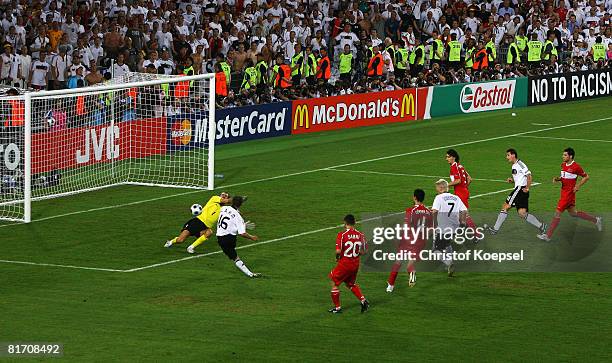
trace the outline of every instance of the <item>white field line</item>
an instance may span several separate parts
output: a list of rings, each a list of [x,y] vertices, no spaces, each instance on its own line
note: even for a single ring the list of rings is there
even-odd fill
[[[448,178],[448,176],[435,176],[431,175],[411,174],[398,173],[384,172],[371,171],[363,170],[354,170],[344,169],[328,168],[327,171],[333,171],[355,173],[374,174],[378,175],[401,176],[409,177],[436,178]],[[471,180],[478,181],[499,182],[507,184],[507,181],[503,180],[495,179],[474,178]]]
[[[252,243],[236,247],[236,250],[240,249],[244,249],[252,247],[286,240],[336,229],[340,228],[344,225],[337,225],[309,231],[265,241]],[[222,253],[223,252],[220,250],[202,254],[200,254],[163,262],[141,267],[125,270],[122,272],[134,272],[157,267],[194,259],[205,257]],[[507,192],[514,190],[514,188],[507,188],[500,190],[476,195],[469,197],[472,199]],[[357,221],[357,223],[363,223],[383,217],[398,215],[405,213],[403,210],[402,212],[392,213],[381,216],[378,216]],[[542,183],[533,183],[531,187],[539,185]]]
[[[400,157],[433,151],[442,150],[453,147],[469,145],[512,137],[514,137],[552,130],[582,125],[604,121],[612,119],[612,116],[603,118],[550,127],[529,131],[482,139],[442,146],[408,152],[343,164],[335,165],[327,167],[297,172],[242,182],[216,187],[215,190],[223,189],[273,180],[311,173],[337,168]],[[52,216],[40,218],[32,221],[32,223],[74,215],[98,211],[118,208],[135,205],[197,193],[201,193],[201,190],[193,190],[185,192],[159,197],[132,202],[112,205],[104,207],[95,208]],[[23,223],[12,223],[8,224],[0,225],[0,228],[21,224]]]
[[[532,123],[532,125],[537,126],[549,126],[552,124],[548,123]]]
[[[591,139],[573,138],[547,137],[549,136],[533,136],[528,135],[524,136],[519,136],[525,138],[546,139],[552,140],[573,141],[595,142],[612,143],[612,140]]]
[[[112,272],[125,272],[125,270],[113,269],[104,268],[90,267],[79,266],[67,265],[56,264],[46,263],[39,263],[23,261],[1,260],[0,259],[0,263],[17,264],[28,265],[43,266],[56,267],[74,269],[92,270]]]

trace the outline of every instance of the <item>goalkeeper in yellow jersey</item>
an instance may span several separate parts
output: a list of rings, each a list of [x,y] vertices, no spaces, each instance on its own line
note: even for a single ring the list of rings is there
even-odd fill
[[[184,224],[179,236],[167,241],[163,247],[170,247],[174,244],[182,243],[190,236],[196,237],[196,240],[187,248],[187,252],[192,254],[195,252],[194,249],[208,239],[213,233],[212,229],[217,223],[221,207],[225,205],[231,205],[232,199],[228,193],[224,192],[217,196],[211,197],[204,207],[201,214],[193,218]]]

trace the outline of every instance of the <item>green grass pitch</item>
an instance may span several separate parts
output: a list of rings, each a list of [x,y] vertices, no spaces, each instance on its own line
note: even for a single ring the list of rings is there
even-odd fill
[[[506,148],[515,147],[541,184],[533,188],[529,207],[536,213],[551,215],[560,190],[549,181],[558,174],[562,149],[573,145],[579,161],[592,178],[578,195],[579,208],[604,214],[610,206],[610,157],[612,149],[612,98],[443,118],[407,124],[397,124],[254,141],[217,147],[216,169],[226,177],[217,181],[219,190],[250,196],[242,212],[257,224],[256,233],[264,243],[237,251],[251,270],[265,274],[265,279],[249,280],[221,253],[214,238],[198,248],[199,258],[187,258],[186,245],[163,249],[164,240],[174,236],[188,217],[191,203],[204,203],[214,192],[125,186],[33,203],[33,224],[0,224],[0,342],[31,341],[64,343],[64,359],[70,361],[364,361],[579,361],[609,361],[612,306],[612,276],[608,273],[464,273],[458,263],[456,277],[450,279],[440,272],[419,273],[418,284],[409,290],[405,273],[400,275],[394,294],[385,294],[387,273],[363,272],[357,279],[372,305],[368,313],[360,314],[357,300],[342,286],[343,315],[329,315],[330,302],[327,274],[334,265],[334,238],[345,213],[399,212],[410,205],[413,188],[425,188],[428,206],[432,202],[435,176],[448,176],[448,166],[443,157],[447,146],[455,146],[473,178],[500,180],[507,177],[510,169],[504,157]],[[494,181],[474,181],[471,195],[484,195],[470,202],[472,212],[497,212],[509,185]],[[242,238],[238,246],[252,243]]]

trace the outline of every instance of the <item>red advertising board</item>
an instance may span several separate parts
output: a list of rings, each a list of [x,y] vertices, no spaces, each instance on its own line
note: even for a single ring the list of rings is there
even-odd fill
[[[393,91],[375,92],[364,94],[358,94],[292,101],[292,134],[297,134],[322,131],[384,124],[388,123],[414,121],[423,118],[425,112],[426,100],[429,91],[428,87],[417,89],[405,89]]]
[[[60,170],[130,158],[139,158],[166,153],[167,147],[166,137],[167,133],[167,124],[165,118],[158,118],[117,123],[113,128],[108,125],[74,128],[32,134],[32,173],[35,174],[48,172],[54,170]]]

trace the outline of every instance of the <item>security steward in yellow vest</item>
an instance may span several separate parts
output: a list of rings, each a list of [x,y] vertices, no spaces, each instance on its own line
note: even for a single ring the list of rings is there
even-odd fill
[[[403,46],[399,46],[395,54],[395,75],[398,82],[402,80],[405,76],[407,72],[409,61],[409,51]]]
[[[451,36],[451,40],[447,46],[448,62],[449,68],[450,68],[456,71],[460,69],[461,65],[461,53],[462,47],[461,43],[457,41],[457,36],[454,32]]]
[[[595,44],[593,44],[591,51],[592,56],[594,61],[597,62],[602,60],[605,61],[607,57],[606,49],[604,45],[602,43],[603,40],[601,36],[597,36],[596,39]]]
[[[316,81],[315,77],[317,65],[317,61],[315,56],[312,52],[312,48],[308,45],[305,50],[304,60],[302,64],[303,69],[302,72],[302,76],[305,78],[308,85],[315,85]]]
[[[525,32],[524,28],[520,28],[519,31],[518,35],[516,35],[515,40],[516,43],[519,51],[520,58],[520,62],[525,62],[526,58],[526,54],[527,44],[529,39],[525,36]]]
[[[520,63],[520,53],[519,48],[515,41],[514,40],[512,35],[507,35],[507,38],[509,45],[508,49],[507,54],[506,64],[511,64]]]
[[[425,48],[418,37],[415,40],[415,46],[409,57],[410,71],[412,77],[416,77],[419,73],[423,71],[425,59]]]
[[[470,39],[466,41],[466,46],[464,66],[466,69],[470,69],[473,67],[474,63],[474,57],[476,50],[476,48],[472,39]]]
[[[529,66],[532,68],[538,67],[540,65],[542,52],[543,48],[543,44],[538,40],[538,35],[534,33],[531,35],[532,39],[527,44],[527,58]]]
[[[301,81],[304,58],[304,54],[302,51],[301,45],[299,42],[294,45],[295,54],[291,59],[291,74],[292,84],[299,86]]]
[[[444,45],[442,41],[438,37],[438,32],[433,30],[432,35],[433,40],[430,46],[430,50],[429,54],[430,58],[430,69],[434,63],[440,64],[444,56]]]
[[[558,52],[555,46],[554,45],[553,41],[555,37],[555,33],[553,31],[549,31],[548,33],[548,37],[544,45],[542,56],[542,59],[546,61],[550,61],[551,60],[551,56],[554,55],[556,59],[558,56]]]
[[[257,93],[262,94],[265,90],[268,83],[268,64],[263,57],[264,56],[258,55],[258,62],[256,66],[255,65],[256,71],[256,83]]]
[[[257,71],[253,64],[253,61],[249,58],[245,63],[246,68],[245,68],[243,80],[240,89],[241,93],[249,93],[255,90],[257,83]]]
[[[497,58],[497,51],[496,46],[492,39],[489,38],[489,39],[485,46],[488,56],[488,60],[490,64],[493,64]]]
[[[347,44],[343,48],[343,53],[340,54],[339,59],[339,71],[340,75],[339,77],[342,82],[347,86],[351,85],[352,77],[352,73],[354,66],[354,58],[349,45]]]
[[[226,77],[227,84],[230,85],[231,83],[231,67],[227,62],[223,54],[219,53],[217,56],[217,63],[220,64],[222,71],[225,73]]]

